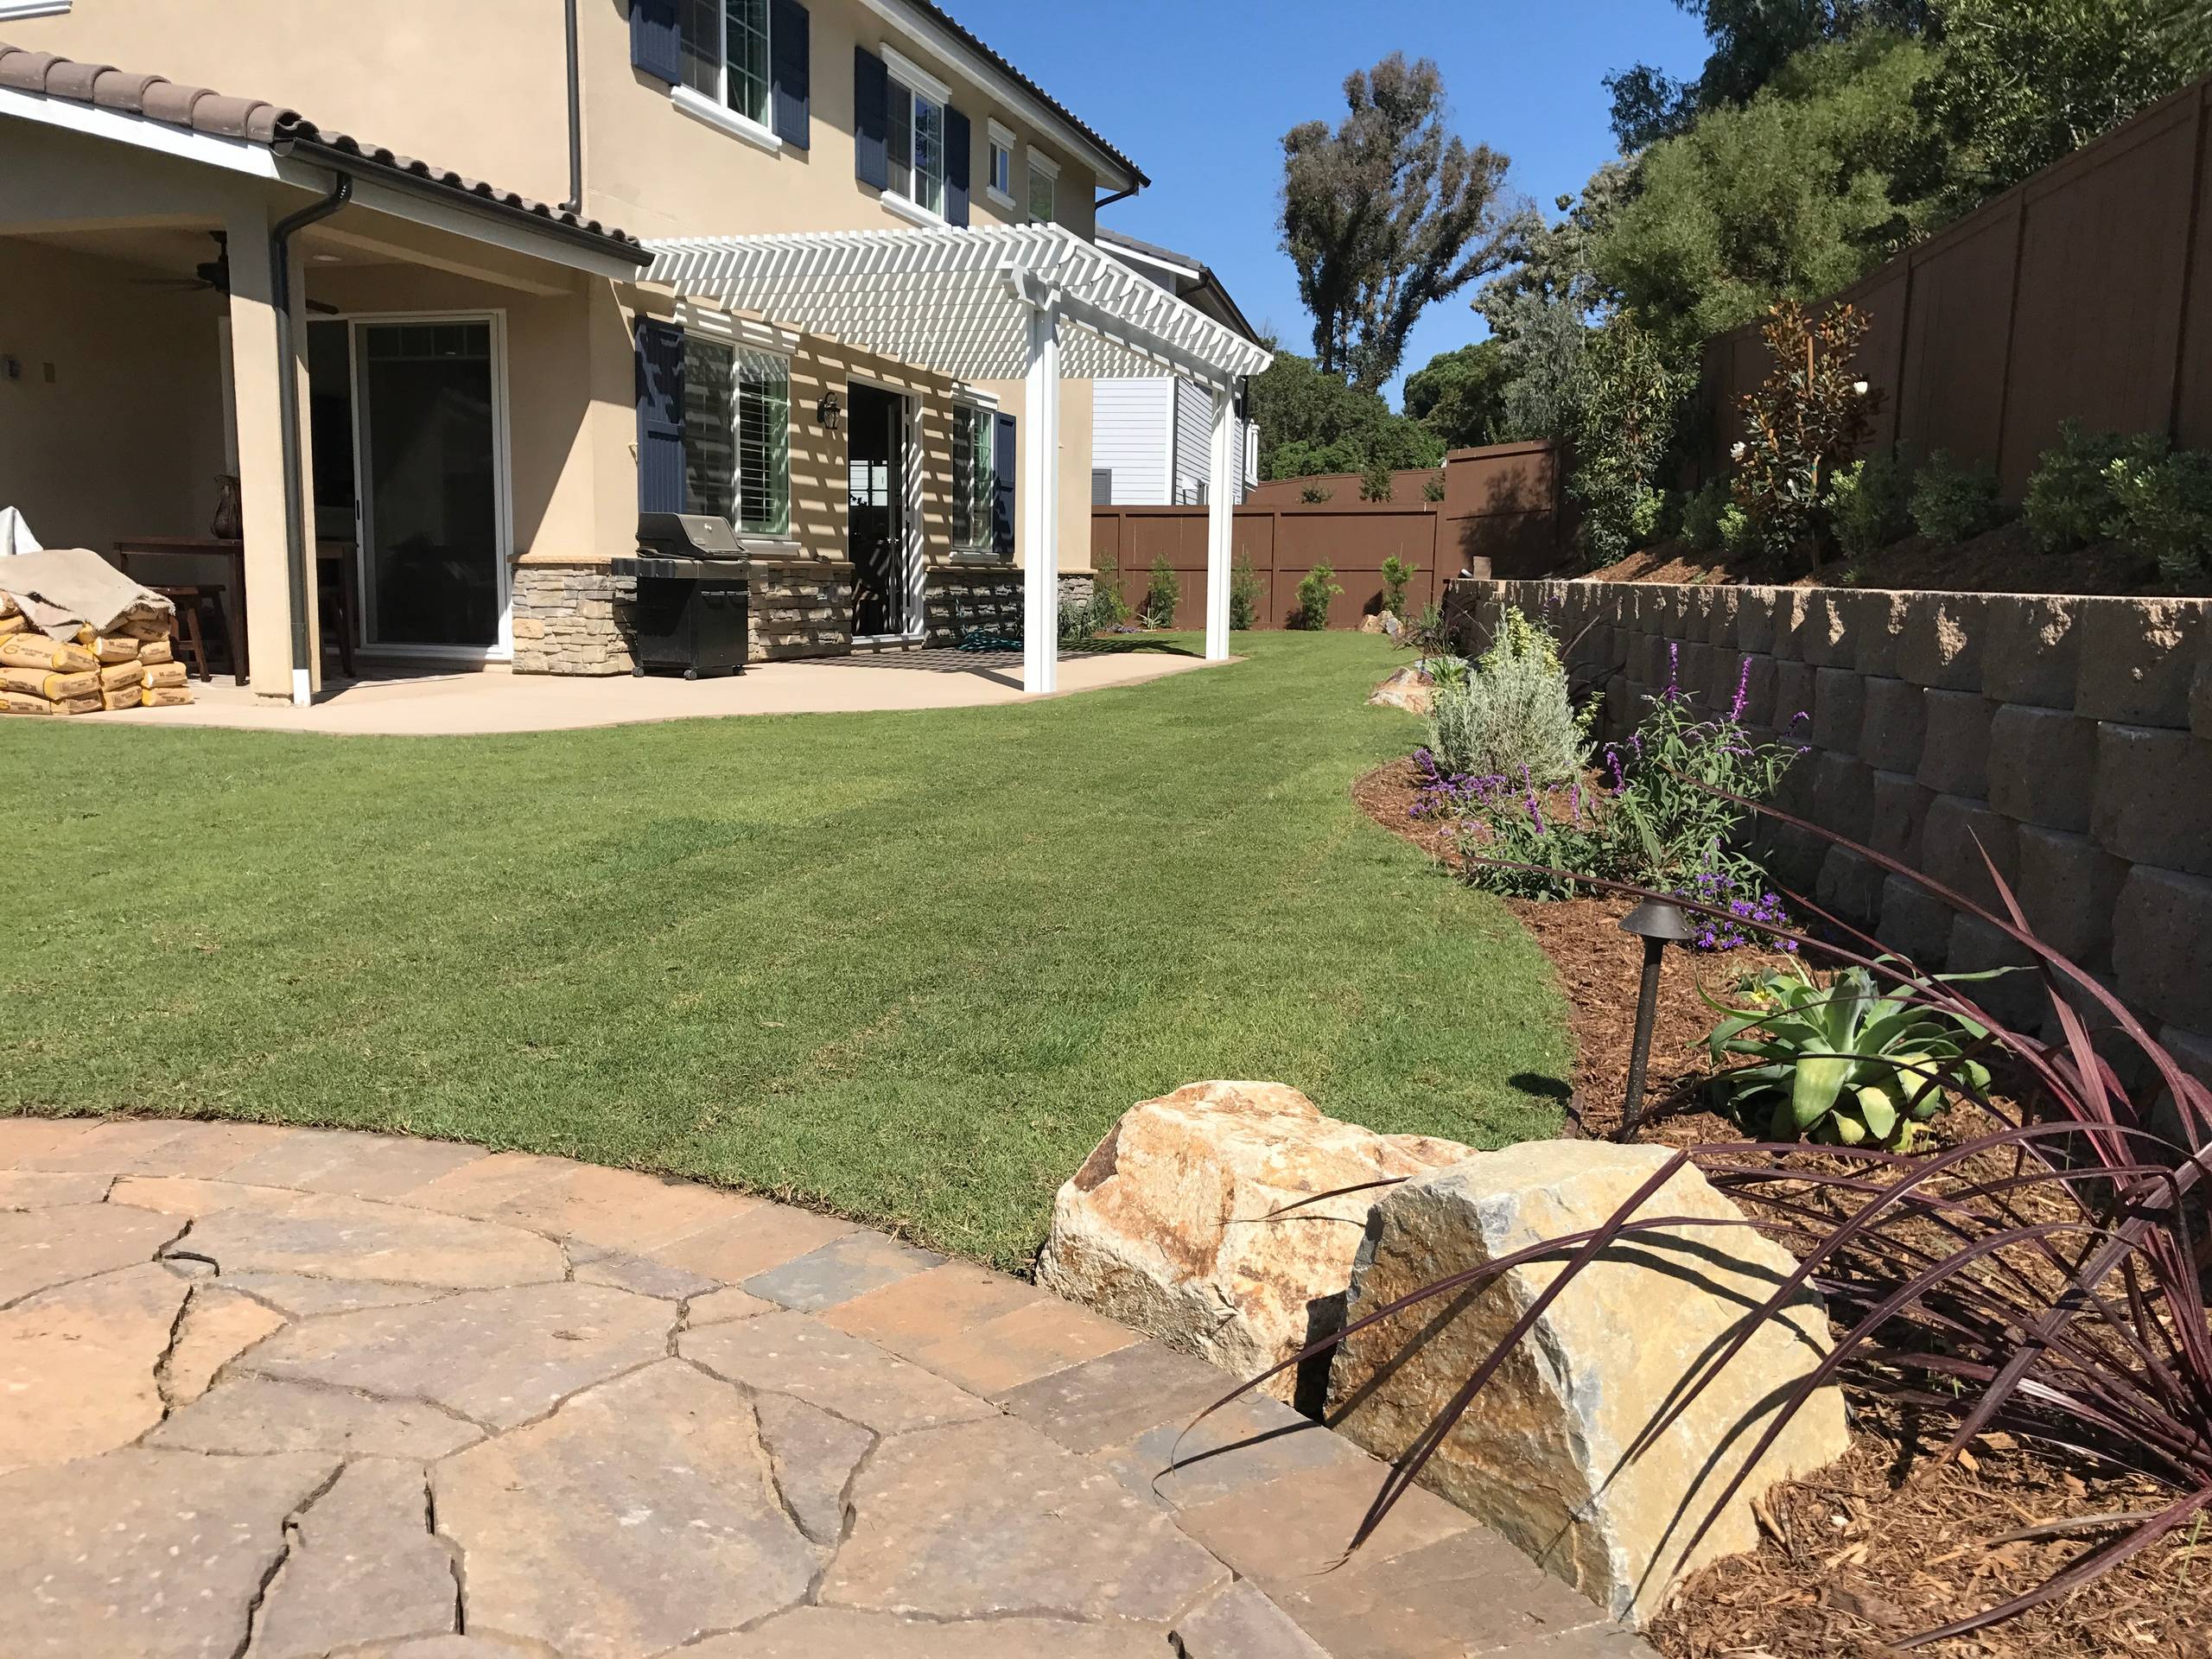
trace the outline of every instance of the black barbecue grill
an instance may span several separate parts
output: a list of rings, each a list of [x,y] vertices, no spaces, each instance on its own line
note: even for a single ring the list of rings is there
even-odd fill
[[[636,580],[634,673],[673,670],[693,680],[743,672],[748,645],[749,577],[747,556],[728,520],[715,515],[649,512],[639,514],[637,556],[611,561],[612,574]]]

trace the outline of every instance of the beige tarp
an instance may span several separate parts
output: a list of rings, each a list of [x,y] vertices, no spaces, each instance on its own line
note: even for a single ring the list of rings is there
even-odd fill
[[[171,601],[141,586],[88,549],[60,549],[22,553],[0,559],[0,591],[10,594],[39,632],[59,637],[73,634],[79,625],[88,625],[98,633],[117,632],[128,624],[167,620],[175,615]]]

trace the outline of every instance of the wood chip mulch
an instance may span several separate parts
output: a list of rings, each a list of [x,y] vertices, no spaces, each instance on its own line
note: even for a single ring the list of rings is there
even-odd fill
[[[1964,1463],[1935,1464],[1944,1434],[1876,1394],[1847,1386],[1853,1444],[1845,1460],[1808,1481],[1777,1487],[1758,1507],[1762,1547],[1713,1564],[1688,1581],[1646,1635],[1667,1659],[1892,1659],[1910,1637],[2026,1591],[2113,1533],[2098,1528],[2019,1540],[2005,1535],[2069,1518],[2130,1514],[2162,1506],[2161,1490],[2133,1478],[2109,1478],[2004,1434],[1984,1435]],[[1944,1659],[2212,1658],[2212,1523],[2139,1556],[2080,1592],[1977,1635],[1912,1649]],[[1642,943],[1618,930],[1627,900],[1591,897],[1556,903],[1504,899],[1552,958],[1579,1049],[1568,1133],[1599,1138],[1618,1129],[1634,1018]],[[1662,982],[1646,1099],[1655,1102],[1702,1072],[1702,1040],[1718,1017],[1697,996],[1699,982],[1725,998],[1737,978],[1780,959],[1779,953],[1746,950],[1715,956],[1670,951]],[[1368,817],[1445,863],[1457,863],[1450,826],[1410,818],[1415,791],[1411,762],[1398,760],[1360,777],[1351,793]],[[1735,1125],[1711,1112],[1689,1111],[1648,1126],[1634,1138],[1681,1147],[1744,1138]]]
[[[2101,543],[2059,556],[2036,551],[2024,524],[2015,521],[1963,543],[1942,545],[1913,536],[1859,562],[1831,561],[1815,572],[1798,563],[1784,565],[1764,555],[1738,557],[1699,552],[1677,540],[1657,543],[1592,573],[1595,580],[1630,582],[1847,586],[1877,589],[1917,589],[1961,592],[2119,595],[2212,593],[2212,579],[2178,588],[2163,582],[2157,569],[2115,543]]]

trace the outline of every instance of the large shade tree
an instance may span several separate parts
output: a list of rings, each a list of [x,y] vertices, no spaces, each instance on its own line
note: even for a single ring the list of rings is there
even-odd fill
[[[1301,298],[1313,318],[1314,360],[1321,370],[1376,390],[1397,373],[1408,335],[1424,309],[1509,263],[1529,220],[1503,191],[1508,157],[1449,132],[1443,79],[1434,62],[1393,54],[1370,70],[1354,72],[1344,84],[1347,114],[1334,128],[1320,119],[1301,124],[1286,134],[1281,244],[1297,268]]]

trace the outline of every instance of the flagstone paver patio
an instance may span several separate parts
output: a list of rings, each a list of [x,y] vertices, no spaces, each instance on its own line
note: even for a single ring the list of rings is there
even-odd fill
[[[0,1620],[8,1655],[123,1659],[634,1659],[679,1651],[699,1659],[1629,1659],[1649,1649],[1452,1507],[1416,1491],[1351,1563],[1330,1570],[1382,1473],[1363,1453],[1270,1401],[1242,1402],[1184,1442],[1201,1460],[1160,1479],[1181,1424],[1227,1387],[1224,1375],[1028,1286],[808,1211],[629,1172],[399,1137],[207,1123],[0,1119]]]

